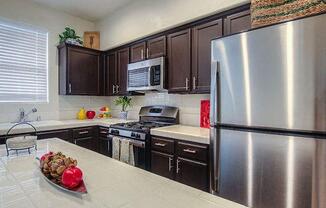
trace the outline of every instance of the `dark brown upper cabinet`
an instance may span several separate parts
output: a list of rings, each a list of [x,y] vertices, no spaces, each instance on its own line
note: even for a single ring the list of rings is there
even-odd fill
[[[146,42],[141,42],[143,43],[139,43],[131,46],[130,49],[130,62],[135,62],[142,61],[146,59]]]
[[[59,54],[59,94],[64,95],[103,95],[103,81],[102,83],[103,71],[102,56],[101,51],[99,51],[82,47],[68,44],[62,44],[58,46]]]
[[[160,36],[162,37],[155,38],[147,41],[147,50],[146,54],[148,59],[156,58],[164,56],[163,57],[167,56],[166,55],[166,36]]]
[[[211,71],[211,40],[222,36],[222,20],[220,19],[200,25],[193,28],[192,39],[192,92],[197,93],[210,93]]]
[[[167,55],[166,54],[166,36],[162,36],[157,38],[156,38],[133,45],[130,48],[130,62],[132,63],[145,60],[159,57]]]
[[[229,15],[224,19],[224,35],[230,35],[232,34],[242,32],[251,29],[251,15],[250,9],[244,11]]]
[[[118,80],[117,61],[117,52],[112,52],[110,53],[105,55],[105,95],[109,96],[118,94],[117,93]]]
[[[116,94],[121,95],[125,95],[128,93],[127,90],[127,72],[129,61],[129,48],[125,48],[117,51],[117,71],[118,75],[117,84],[118,82],[116,89]]]
[[[174,33],[168,35],[168,88],[169,92],[178,93],[189,92],[191,88],[190,84],[191,70],[191,29],[187,29]]]

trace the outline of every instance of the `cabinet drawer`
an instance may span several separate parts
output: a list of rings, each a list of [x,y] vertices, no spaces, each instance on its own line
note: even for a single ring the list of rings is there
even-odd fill
[[[164,139],[162,138],[152,137],[151,146],[152,149],[158,151],[167,153],[174,154],[174,140]]]
[[[99,127],[99,137],[101,137],[106,138],[109,132],[109,129],[107,128]]]
[[[208,146],[205,145],[193,144],[181,142],[178,142],[177,145],[177,155],[181,157],[207,162],[208,152]]]
[[[92,127],[85,127],[87,128],[83,128],[73,129],[73,138],[78,138],[93,137],[94,135],[94,128]]]

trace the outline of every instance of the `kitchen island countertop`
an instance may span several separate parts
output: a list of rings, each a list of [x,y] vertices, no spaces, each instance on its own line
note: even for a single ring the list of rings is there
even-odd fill
[[[244,208],[244,206],[238,204],[209,194],[151,173],[128,165],[99,154],[55,138],[38,141],[38,151],[31,154],[22,153],[18,156],[14,155],[6,157],[4,144],[0,146],[0,152],[1,156],[0,165],[0,207],[6,208],[23,207],[37,208],[66,207],[72,208],[76,207],[117,208],[191,208]],[[78,166],[84,171],[84,180],[88,190],[88,194],[81,196],[72,195],[56,188],[47,182],[42,176],[39,170],[38,163],[35,159],[36,155],[41,155],[49,150],[54,151],[61,151],[65,154],[78,160]]]

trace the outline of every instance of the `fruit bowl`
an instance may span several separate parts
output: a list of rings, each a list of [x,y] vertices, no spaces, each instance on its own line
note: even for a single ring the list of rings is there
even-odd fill
[[[77,160],[66,156],[60,152],[55,153],[51,152],[44,154],[40,159],[36,158],[39,160],[40,170],[46,181],[58,188],[72,193],[82,194],[86,194],[87,190],[83,180],[83,174],[81,170],[77,166]]]

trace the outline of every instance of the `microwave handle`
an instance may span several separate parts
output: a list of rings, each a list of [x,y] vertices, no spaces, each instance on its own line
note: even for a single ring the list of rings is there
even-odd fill
[[[149,80],[148,78],[149,82],[149,86],[153,86],[154,84],[154,70],[153,72],[154,69],[152,65],[150,68],[149,66]]]

